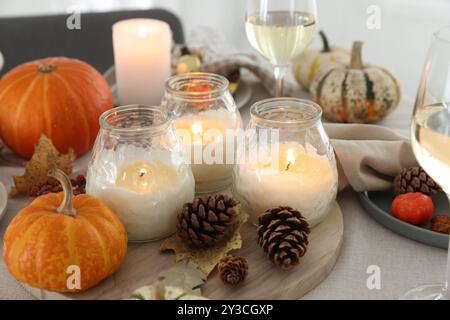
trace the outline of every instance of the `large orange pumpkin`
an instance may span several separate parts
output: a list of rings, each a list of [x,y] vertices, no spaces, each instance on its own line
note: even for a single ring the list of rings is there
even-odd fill
[[[91,149],[95,140],[99,127],[98,119],[101,113],[113,106],[113,99],[111,91],[105,79],[98,71],[88,64],[79,60],[60,57],[56,57],[31,61],[18,66],[7,73],[0,81],[0,136],[6,145],[18,154],[26,158],[30,158],[34,151],[34,146],[42,133],[48,136],[59,151],[65,153],[71,148],[79,155]]]
[[[83,291],[97,284],[103,279],[116,271],[123,260],[127,249],[127,234],[123,225],[116,215],[100,200],[92,196],[83,194],[72,197],[72,189],[69,178],[59,169],[55,176],[62,181],[64,192],[58,193],[52,193],[38,197],[28,206],[21,210],[11,222],[4,235],[3,258],[6,265],[12,275],[18,280],[38,288],[60,292]],[[79,276],[79,287],[73,286],[77,284],[75,276]]]

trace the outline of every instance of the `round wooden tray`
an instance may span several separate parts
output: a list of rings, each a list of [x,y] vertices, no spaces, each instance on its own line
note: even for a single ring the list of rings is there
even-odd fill
[[[283,271],[270,262],[256,243],[256,228],[248,223],[241,227],[243,247],[234,253],[244,256],[248,260],[249,268],[249,273],[247,278],[241,286],[234,288],[226,286],[221,283],[216,270],[210,275],[202,290],[202,294],[211,299],[298,299],[322,282],[333,269],[340,250],[343,238],[343,218],[339,205],[335,202],[327,219],[311,230],[309,248],[299,265],[288,271]],[[95,287],[81,293],[64,294],[47,291],[26,286],[25,287],[33,296],[39,299],[127,299],[135,289],[152,283],[161,271],[170,268],[175,262],[173,253],[159,253],[160,241],[152,243],[130,245],[124,262],[120,269],[113,275]]]

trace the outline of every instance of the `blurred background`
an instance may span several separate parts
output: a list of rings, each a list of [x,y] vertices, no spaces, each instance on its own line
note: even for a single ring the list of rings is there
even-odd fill
[[[332,44],[349,48],[354,40],[363,40],[365,44],[363,53],[366,62],[382,65],[394,71],[400,79],[404,94],[414,98],[432,32],[441,27],[450,24],[450,0],[318,0],[319,27],[326,31]],[[178,16],[182,22],[187,40],[191,30],[200,25],[210,26],[221,32],[230,44],[237,48],[250,49],[245,33],[244,24],[246,1],[242,0],[80,0],[0,0],[0,18],[9,17],[66,14],[75,9],[82,13],[127,10],[144,10],[152,8],[162,8],[170,10]],[[381,16],[380,29],[369,29],[366,22],[372,12],[373,6],[379,7]],[[312,46],[318,46],[317,40]],[[4,44],[0,44],[0,52]]]

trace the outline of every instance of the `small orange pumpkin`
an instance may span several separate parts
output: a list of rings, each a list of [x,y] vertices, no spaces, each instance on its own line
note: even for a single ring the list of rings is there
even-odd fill
[[[61,57],[56,57],[36,60],[19,65],[7,73],[0,81],[0,136],[6,145],[18,154],[28,159],[33,155],[34,147],[42,133],[49,137],[60,152],[66,153],[70,147],[79,155],[89,151],[92,147],[99,129],[98,117],[105,111],[113,106],[113,99],[111,91],[104,77],[95,69],[83,61]]]
[[[6,265],[12,275],[17,279],[31,286],[52,291],[63,292],[83,291],[97,284],[103,279],[115,272],[123,260],[127,249],[127,234],[123,225],[116,215],[100,200],[92,196],[84,194],[73,196],[70,180],[61,170],[56,170],[52,175],[59,179],[63,186],[64,192],[47,194],[37,198],[28,206],[21,210],[9,225],[4,235],[3,258]],[[79,276],[78,286],[75,278],[69,276]],[[78,269],[79,275],[74,274]]]

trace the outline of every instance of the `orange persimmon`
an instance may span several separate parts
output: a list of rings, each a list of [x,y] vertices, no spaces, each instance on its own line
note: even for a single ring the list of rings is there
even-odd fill
[[[434,210],[434,205],[432,199],[428,196],[419,192],[413,193],[407,193],[396,196],[392,203],[391,208],[393,215],[397,218],[401,220],[415,225],[420,224],[430,219]]]

